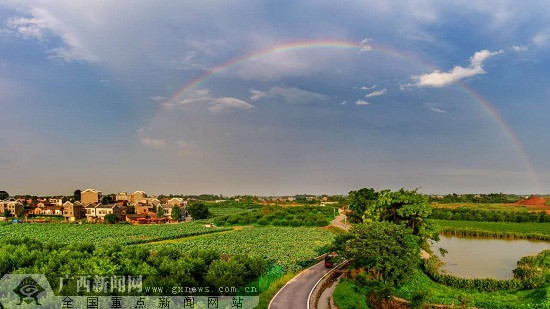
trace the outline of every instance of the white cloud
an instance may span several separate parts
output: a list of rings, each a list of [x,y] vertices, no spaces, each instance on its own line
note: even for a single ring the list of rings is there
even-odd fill
[[[250,110],[254,108],[254,106],[240,99],[229,97],[214,97],[210,95],[209,89],[197,89],[184,96],[169,102],[161,99],[159,102],[163,107],[164,109],[171,110],[193,103],[200,103],[208,105],[207,109],[212,112],[216,112],[227,109],[237,109]],[[156,96],[151,99],[157,98]]]
[[[343,105],[347,105],[348,102],[345,100],[341,102],[340,105],[345,106]]]
[[[361,47],[360,53],[363,52],[367,52],[372,50],[372,47],[370,43],[372,42],[372,39],[368,38],[364,38],[359,44],[363,47]]]
[[[491,52],[487,50],[482,50],[474,53],[474,54],[470,59],[470,65],[467,67],[455,66],[451,71],[443,72],[436,70],[434,72],[430,73],[412,76],[412,79],[416,80],[416,83],[412,84],[412,86],[423,87],[443,87],[468,77],[472,77],[481,74],[485,74],[486,72],[483,68],[483,62],[487,59],[502,52],[502,51]]]
[[[430,107],[429,109],[428,107],[428,110],[436,113],[446,113],[448,112],[439,108],[434,107]]]
[[[167,98],[163,96],[153,96],[155,97],[150,97],[150,99],[156,102],[161,103],[165,102]]]
[[[299,104],[320,103],[325,102],[330,98],[327,96],[319,93],[307,91],[299,88],[293,87],[282,87],[274,86],[265,92],[261,97],[265,99],[279,100],[285,103],[292,104]]]
[[[367,98],[371,97],[380,96],[386,94],[387,90],[385,87],[384,89],[380,90],[374,91],[370,93],[365,96]]]
[[[213,100],[208,108],[208,110],[214,112],[221,111],[227,109],[237,109],[250,110],[254,108],[254,106],[242,100],[236,98],[226,97],[222,97]]]
[[[520,52],[528,50],[528,47],[527,46],[519,45],[513,45],[515,46],[511,46],[510,49],[516,52]]]
[[[537,46],[543,46],[550,42],[550,29],[546,29],[539,31],[532,39],[533,43]]]
[[[141,143],[147,146],[154,148],[164,148],[166,145],[166,143],[164,139],[157,139],[144,137],[144,138],[141,139]]]
[[[7,20],[7,27],[23,37],[36,39],[40,40],[44,39],[48,30],[47,26],[42,20],[35,18],[16,17],[12,17]]]
[[[89,62],[96,62],[100,59],[86,48],[78,36],[63,22],[59,19],[48,9],[39,7],[30,7],[29,15],[33,17],[15,17],[9,18],[7,24],[8,28],[16,32],[23,37],[32,38],[39,40],[45,40],[51,37],[59,37],[63,42],[63,46],[52,49],[48,51],[48,58],[55,60],[62,60],[66,62],[82,61]]]
[[[369,105],[370,103],[363,100],[359,100],[355,101],[355,104],[359,106],[365,105]]]
[[[374,86],[368,87],[364,86],[360,88],[363,90],[371,90],[375,88],[376,86],[377,85],[372,85]]]
[[[266,96],[266,93],[262,91],[253,89],[250,89],[249,92],[251,93],[250,100],[255,101],[260,99],[265,96]]]

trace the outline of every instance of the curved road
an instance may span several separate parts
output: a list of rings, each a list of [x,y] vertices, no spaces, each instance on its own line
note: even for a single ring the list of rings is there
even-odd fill
[[[307,269],[289,281],[274,297],[269,305],[268,309],[307,309],[308,296],[320,278],[330,270],[330,268],[325,268],[324,261],[322,261]],[[342,223],[345,217],[345,215],[341,210],[340,213],[331,223],[333,225],[348,230],[350,226]]]
[[[307,303],[309,294],[319,279],[331,269],[324,267],[324,260],[304,271],[287,283],[275,296],[269,305],[269,309],[307,309]]]

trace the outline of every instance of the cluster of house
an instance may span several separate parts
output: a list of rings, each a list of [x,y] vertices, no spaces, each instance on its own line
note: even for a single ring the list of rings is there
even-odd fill
[[[145,224],[148,223],[160,223],[170,221],[174,206],[180,207],[183,220],[186,215],[187,201],[181,198],[175,198],[160,200],[154,197],[149,197],[144,191],[135,191],[132,195],[125,192],[116,194],[114,202],[109,204],[102,204],[103,198],[102,192],[94,189],[88,189],[81,192],[81,200],[76,202],[67,201],[63,202],[61,198],[51,198],[39,201],[35,207],[25,207],[21,201],[13,199],[4,201],[0,201],[0,215],[7,208],[12,216],[20,216],[22,213],[26,215],[52,215],[62,216],[68,221],[77,221],[85,218],[89,222],[99,222],[104,220],[106,215],[113,214],[120,221],[125,220],[131,223]],[[159,206],[163,209],[164,214],[160,217],[157,216]]]

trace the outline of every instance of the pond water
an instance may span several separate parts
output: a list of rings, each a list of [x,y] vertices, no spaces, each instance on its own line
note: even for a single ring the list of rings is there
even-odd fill
[[[529,255],[533,255],[550,248],[550,242],[531,240],[514,240],[489,238],[459,237],[440,235],[440,242],[433,242],[431,246],[432,250],[445,264],[441,271],[457,276],[467,278],[485,278],[508,279],[513,277],[512,269],[516,269],[517,263],[522,257]],[[440,253],[438,248],[445,248],[448,252],[443,257]]]

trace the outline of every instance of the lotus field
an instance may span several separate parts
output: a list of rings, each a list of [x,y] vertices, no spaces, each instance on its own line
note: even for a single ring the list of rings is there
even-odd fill
[[[227,255],[244,254],[262,257],[271,263],[281,265],[285,271],[295,271],[301,268],[313,260],[321,253],[322,248],[330,244],[334,238],[334,234],[326,230],[314,227],[246,227],[241,230],[237,230],[225,233],[208,235],[183,241],[181,243],[157,245],[151,246],[153,250],[159,246],[176,246],[186,251],[196,249],[213,249]]]
[[[116,243],[128,245],[162,240],[187,237],[229,230],[231,228],[210,228],[204,227],[205,222],[192,222],[194,223],[151,225],[131,225],[119,224],[115,225],[93,224],[69,224],[65,223],[37,224],[6,224],[0,225],[0,238],[8,237],[13,238],[19,238],[26,237],[46,242],[57,242],[61,243],[82,242],[88,242],[96,244],[107,243]]]

